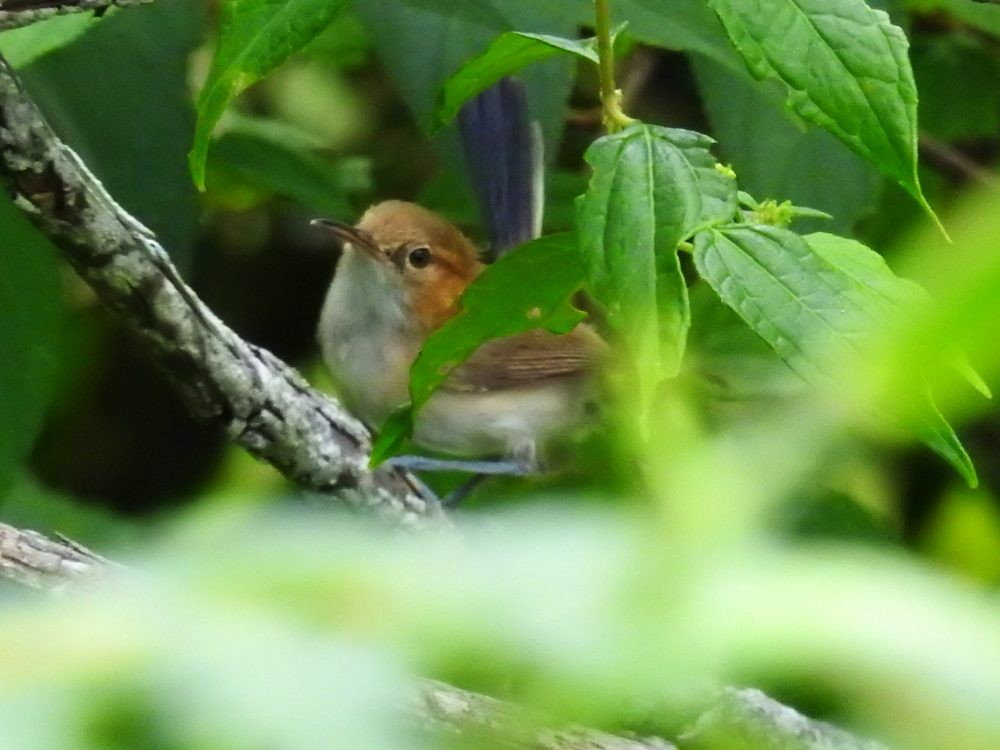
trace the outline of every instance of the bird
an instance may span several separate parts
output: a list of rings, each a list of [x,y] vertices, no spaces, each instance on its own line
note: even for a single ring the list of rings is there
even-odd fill
[[[541,234],[544,196],[544,147],[540,125],[530,118],[526,86],[519,80],[506,76],[465,103],[458,116],[459,134],[487,240],[481,252],[456,226],[430,210],[409,202],[385,201],[370,207],[355,225],[329,219],[316,221],[342,240],[344,250],[321,310],[318,334],[321,351],[347,406],[373,429],[379,427],[394,409],[408,402],[409,369],[428,336],[459,312],[461,295],[489,262]],[[414,417],[413,438],[418,446],[455,457],[395,456],[388,463],[414,470],[465,470],[475,475],[536,473],[544,469],[546,444],[557,435],[585,422],[593,402],[594,374],[608,351],[604,341],[585,323],[563,336],[540,329],[486,342],[450,375]]]
[[[407,403],[410,367],[428,336],[459,312],[461,295],[486,267],[473,243],[453,224],[431,211],[413,203],[391,200],[369,207],[355,226],[328,218],[315,221],[343,242],[343,252],[321,310],[318,337],[323,356],[346,406],[370,426],[380,426],[393,410]],[[481,474],[531,474],[541,470],[544,446],[557,436],[587,421],[594,394],[594,373],[608,350],[600,336],[584,322],[562,336],[542,329],[487,341],[450,375],[415,416],[413,438],[417,446],[459,457],[453,460],[416,456],[392,458],[393,465],[417,470],[462,469]]]

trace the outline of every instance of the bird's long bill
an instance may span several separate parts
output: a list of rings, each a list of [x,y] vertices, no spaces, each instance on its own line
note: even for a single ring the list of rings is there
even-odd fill
[[[328,230],[343,242],[348,243],[366,252],[376,259],[384,260],[385,256],[373,238],[366,232],[348,223],[322,218],[311,220],[312,226],[319,226]]]

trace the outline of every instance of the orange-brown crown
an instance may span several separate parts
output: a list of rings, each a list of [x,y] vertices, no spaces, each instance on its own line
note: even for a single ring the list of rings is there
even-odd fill
[[[416,204],[400,201],[385,201],[369,208],[358,223],[358,229],[368,234],[383,252],[396,262],[403,276],[414,314],[426,331],[434,329],[458,312],[457,301],[468,285],[483,270],[476,249],[469,239],[456,227],[436,214]],[[407,254],[418,248],[430,249],[430,258],[425,267],[415,268],[407,264]]]

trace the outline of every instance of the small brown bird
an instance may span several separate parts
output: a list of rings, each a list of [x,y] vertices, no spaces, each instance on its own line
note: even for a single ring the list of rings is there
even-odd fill
[[[388,201],[371,207],[356,226],[325,220],[317,220],[344,242],[343,254],[323,306],[318,334],[325,361],[333,374],[346,405],[371,426],[379,427],[392,410],[408,401],[409,369],[428,335],[457,313],[459,297],[484,268],[473,245],[456,227],[430,211],[411,203]],[[420,446],[458,456],[500,459],[495,461],[453,462],[417,457],[396,457],[394,464],[420,470],[463,468],[482,473],[528,473],[538,468],[538,453],[552,437],[583,423],[593,384],[591,376],[607,347],[592,329],[582,324],[565,336],[539,330],[486,342],[464,364],[456,368],[415,417],[414,438]]]

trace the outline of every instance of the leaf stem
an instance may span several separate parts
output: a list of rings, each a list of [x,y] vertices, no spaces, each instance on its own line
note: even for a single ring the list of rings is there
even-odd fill
[[[600,75],[600,95],[602,103],[603,123],[608,133],[615,133],[633,122],[622,110],[622,92],[616,88],[614,76],[614,59],[609,0],[595,0],[595,13]]]

